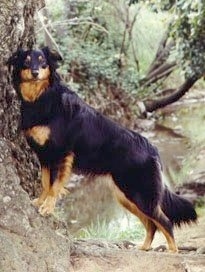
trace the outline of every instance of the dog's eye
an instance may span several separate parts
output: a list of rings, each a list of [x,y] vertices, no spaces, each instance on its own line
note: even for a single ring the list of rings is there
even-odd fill
[[[24,68],[29,68],[31,61],[31,57],[28,55],[25,60],[24,63],[23,67],[24,65]]]
[[[41,65],[41,66],[43,69],[47,68],[47,64],[45,60]]]
[[[47,67],[47,63],[45,59],[43,59],[39,62],[41,63],[41,67],[45,69]]]
[[[44,58],[41,56],[39,56],[38,59],[41,65],[41,67],[45,69],[47,66],[47,64],[45,58]]]
[[[25,60],[24,64],[24,68],[29,68],[30,66],[30,61],[29,60]]]
[[[45,58],[44,58],[41,56],[39,56],[38,59],[40,63],[45,63],[46,62]]]

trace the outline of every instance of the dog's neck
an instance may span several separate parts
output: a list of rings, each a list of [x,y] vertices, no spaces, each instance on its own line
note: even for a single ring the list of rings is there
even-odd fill
[[[29,102],[33,102],[37,100],[45,91],[48,87],[49,87],[50,83],[48,79],[44,79],[46,80],[34,80],[24,81],[20,83],[20,92],[23,100]]]

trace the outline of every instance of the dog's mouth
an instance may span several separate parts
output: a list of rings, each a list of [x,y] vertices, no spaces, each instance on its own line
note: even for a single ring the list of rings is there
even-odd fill
[[[32,80],[31,78],[31,81],[36,81],[34,82],[38,81],[41,81],[41,79],[35,77],[34,76]]]
[[[35,83],[42,81],[43,79],[36,78],[32,78],[30,79],[23,79],[22,82],[29,82],[27,83],[32,82],[37,82]]]
[[[44,81],[49,79],[50,74],[50,70],[48,69],[40,69],[36,70],[30,69],[23,69],[20,74],[21,76],[21,81],[24,82],[28,82],[32,83],[32,82],[36,83]]]

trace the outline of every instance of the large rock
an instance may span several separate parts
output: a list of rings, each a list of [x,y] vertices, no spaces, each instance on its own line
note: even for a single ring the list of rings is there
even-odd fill
[[[51,227],[51,223],[49,219],[40,217],[36,211],[32,206],[28,194],[24,191],[20,185],[20,180],[17,174],[11,154],[10,149],[10,143],[3,139],[0,139],[0,188],[1,186],[0,196],[0,271],[7,272],[15,271],[20,272],[28,271],[31,272],[41,272],[45,271],[54,272],[64,272],[69,271],[69,246],[70,242],[68,236],[64,236],[60,230],[53,227]]]

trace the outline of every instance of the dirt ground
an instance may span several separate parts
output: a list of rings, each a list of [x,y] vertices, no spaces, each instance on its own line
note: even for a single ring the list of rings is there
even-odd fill
[[[128,242],[116,243],[109,243],[105,241],[92,240],[86,241],[75,241],[71,257],[72,269],[70,272],[139,272],[143,271],[152,272],[160,272],[164,271],[169,272],[205,272],[205,213],[199,220],[198,224],[190,226],[184,226],[180,229],[175,229],[175,235],[180,251],[176,254],[169,253],[166,251],[161,252],[159,251],[155,251],[158,246],[166,244],[161,234],[157,232],[153,245],[153,250],[146,252],[141,251],[137,249],[137,245]]]

